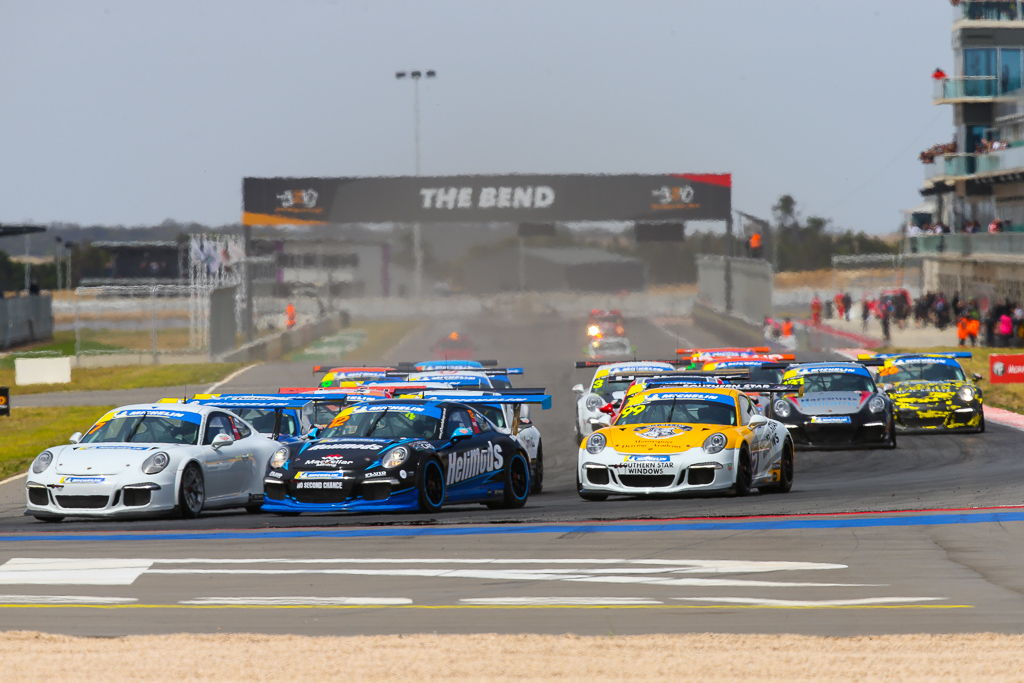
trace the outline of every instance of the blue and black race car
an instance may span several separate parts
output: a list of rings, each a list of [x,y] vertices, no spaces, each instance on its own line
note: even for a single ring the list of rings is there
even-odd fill
[[[288,452],[271,458],[265,477],[264,510],[281,514],[296,514],[303,512],[417,510],[436,513],[443,505],[480,503],[492,507],[522,507],[530,494],[530,464],[523,447],[511,436],[500,431],[467,401],[396,399],[349,405],[312,441],[287,445]],[[530,403],[551,397],[505,395],[485,398],[487,403]]]

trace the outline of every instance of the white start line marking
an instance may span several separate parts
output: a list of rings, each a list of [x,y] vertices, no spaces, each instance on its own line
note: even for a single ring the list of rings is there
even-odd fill
[[[502,606],[543,605],[609,606],[630,605],[659,605],[664,603],[659,600],[643,598],[615,597],[505,597],[460,599],[460,604]]]
[[[137,602],[137,598],[93,596],[49,595],[0,595],[0,604],[6,605],[21,604],[128,604]]]
[[[180,601],[179,604],[192,605],[261,605],[265,606],[282,605],[361,605],[374,606],[397,605],[408,605],[413,603],[412,599],[400,597],[328,597],[257,596],[253,597],[206,597]]]

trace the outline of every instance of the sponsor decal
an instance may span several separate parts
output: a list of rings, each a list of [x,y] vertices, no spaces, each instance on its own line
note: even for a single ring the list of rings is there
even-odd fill
[[[357,413],[378,412],[388,411],[403,412],[424,413],[428,412],[428,407],[420,405],[409,405],[387,404],[385,405],[361,405],[355,406],[352,410]]]
[[[404,445],[416,450],[428,450],[434,448],[429,442],[425,441],[416,441]]]
[[[301,481],[296,483],[296,489],[340,489],[344,488],[344,482],[338,481]]]
[[[454,187],[424,187],[419,189],[421,208],[449,210],[481,208],[543,209],[551,207],[555,201],[555,190],[546,184],[535,186],[483,186],[476,188],[470,186]]]
[[[991,381],[994,383],[1024,383],[1024,354],[990,354],[990,369]]]
[[[447,483],[451,485],[471,478],[476,476],[501,469],[504,460],[501,446],[488,442],[484,448],[476,448],[460,453],[454,453],[449,456]]]
[[[735,407],[735,401],[731,396],[724,394],[703,393],[696,391],[687,391],[685,392],[662,392],[652,393],[647,397],[649,401],[674,400],[697,401],[711,402],[724,404]]]
[[[272,478],[283,478],[283,473],[278,471],[272,471],[268,473],[268,476]]]
[[[126,450],[143,451],[150,450],[154,447],[148,446],[111,445],[85,445],[83,446],[76,446],[73,450]]]
[[[815,416],[811,416],[811,424],[848,424],[852,421],[850,415],[817,415]]]
[[[303,462],[303,466],[314,467],[331,467],[338,468],[349,465],[353,465],[355,461],[339,459],[343,456],[322,456],[324,457],[308,459]]]
[[[799,367],[795,368],[793,372],[797,375],[820,374],[858,374],[867,375],[871,374],[865,368],[861,367],[835,366],[828,366],[824,367],[815,367],[803,368]]]
[[[319,197],[319,193],[313,189],[308,188],[306,189],[300,189],[286,190],[275,196],[281,209],[312,209],[316,208]]]
[[[58,483],[63,484],[90,484],[101,483],[105,481],[105,477],[97,476],[67,476],[65,477],[61,477]]]
[[[343,472],[329,472],[307,471],[296,472],[295,479],[310,480],[341,479],[345,477]]]
[[[661,186],[651,191],[653,200],[649,207],[653,210],[680,209],[692,209],[701,207],[699,203],[694,203],[695,191],[691,185],[681,185],[679,186]]]
[[[330,442],[311,446],[305,451],[328,450],[337,450],[341,449],[348,450],[371,450],[375,451],[383,448],[383,444],[362,443]]]
[[[689,430],[689,428],[682,427],[674,425],[648,425],[634,428],[633,432],[642,438],[656,440],[672,438]]]
[[[374,472],[368,472],[364,474],[364,478],[368,478],[386,476],[388,472],[382,471],[378,471]]]
[[[625,462],[630,463],[671,463],[671,456],[667,455],[630,455],[625,458]]]
[[[162,417],[180,420],[198,420],[200,416],[194,413],[189,413],[176,411],[145,409],[120,410],[115,413],[115,417],[139,417],[143,416]]]

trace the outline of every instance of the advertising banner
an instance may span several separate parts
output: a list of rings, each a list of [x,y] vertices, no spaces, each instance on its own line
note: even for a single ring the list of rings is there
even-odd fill
[[[989,359],[990,371],[990,381],[993,383],[1024,383],[1024,354],[991,354]]]
[[[667,174],[663,175],[532,175],[342,178],[244,178],[243,183],[243,223],[247,225],[281,225],[402,222],[418,223],[441,222],[534,222],[726,220],[731,209],[731,174]]]

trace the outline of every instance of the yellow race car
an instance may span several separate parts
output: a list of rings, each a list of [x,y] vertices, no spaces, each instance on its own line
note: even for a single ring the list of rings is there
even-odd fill
[[[982,390],[975,382],[981,378],[977,374],[969,380],[956,358],[971,358],[970,352],[924,354],[884,354],[874,357],[884,359],[885,364],[877,370],[879,385],[893,402],[896,429],[901,432],[985,432]]]
[[[604,500],[609,495],[649,496],[704,491],[732,491],[737,495],[745,495],[755,488],[765,492],[787,492],[792,488],[794,468],[794,444],[783,424],[758,413],[753,401],[737,388],[723,385],[654,388],[631,395],[612,425],[595,431],[580,444],[576,477],[578,493],[584,500]]]

